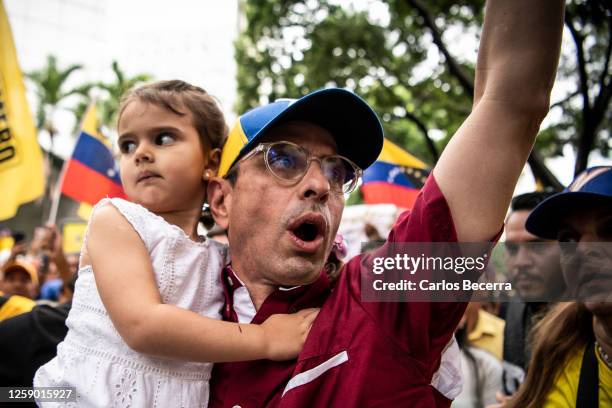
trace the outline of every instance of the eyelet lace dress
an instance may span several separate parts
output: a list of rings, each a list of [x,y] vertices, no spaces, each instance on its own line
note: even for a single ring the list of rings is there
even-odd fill
[[[66,321],[69,331],[63,342],[58,345],[57,356],[37,371],[34,380],[35,387],[76,387],[77,401],[70,403],[41,403],[43,407],[205,407],[208,403],[211,363],[183,362],[144,355],[130,349],[115,329],[99,296],[91,266],[85,266],[79,269],[71,310]],[[214,241],[194,242],[181,229],[137,204],[116,198],[102,200],[95,208],[110,202],[126,218],[140,236],[150,255],[157,285],[164,303],[178,306],[215,319],[221,319],[220,312],[223,306],[220,272],[228,257],[226,247]]]

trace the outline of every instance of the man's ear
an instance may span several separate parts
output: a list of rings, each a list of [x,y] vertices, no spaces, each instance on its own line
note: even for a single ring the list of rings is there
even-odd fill
[[[209,180],[207,188],[207,196],[212,215],[217,225],[221,228],[227,230],[229,226],[229,217],[231,210],[233,188],[231,184],[228,180],[218,177],[214,177]]]

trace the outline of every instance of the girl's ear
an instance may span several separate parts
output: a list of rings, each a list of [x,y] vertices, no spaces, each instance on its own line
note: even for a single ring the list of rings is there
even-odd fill
[[[212,215],[217,225],[221,228],[227,230],[229,226],[229,217],[231,213],[231,208],[233,188],[228,180],[218,177],[214,177],[209,180],[207,188],[207,195],[208,201]]]
[[[215,148],[210,151],[208,157],[208,161],[205,167],[202,177],[203,181],[208,181],[212,178],[216,176],[218,169],[220,161],[221,154],[221,150],[219,148]]]
[[[208,163],[207,168],[213,169],[212,170],[216,173],[217,172],[220,164],[221,154],[221,149],[219,148],[214,148],[209,152],[208,159]]]

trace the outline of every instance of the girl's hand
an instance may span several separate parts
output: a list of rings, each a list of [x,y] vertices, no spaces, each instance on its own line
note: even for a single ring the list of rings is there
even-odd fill
[[[320,309],[311,308],[302,310],[294,314],[276,314],[271,316],[262,323],[267,358],[276,361],[282,361],[296,358],[301,351],[305,342],[313,322],[318,314]]]
[[[512,396],[507,396],[500,392],[496,392],[496,399],[498,403],[489,405],[488,404],[486,408],[502,408],[506,407],[508,403],[512,400]]]

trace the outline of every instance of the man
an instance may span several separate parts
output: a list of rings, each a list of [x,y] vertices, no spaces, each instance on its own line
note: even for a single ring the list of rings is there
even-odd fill
[[[0,322],[0,349],[4,355],[0,362],[0,384],[7,386],[31,387],[34,375],[38,368],[53,358],[56,354],[57,345],[64,339],[68,329],[64,324],[71,306],[71,300],[77,276],[76,274],[67,285],[63,287],[59,306],[44,304],[37,305],[31,310],[20,315]],[[36,406],[34,403],[28,406]]]
[[[560,250],[556,241],[543,240],[527,231],[525,224],[527,218],[532,210],[553,193],[533,192],[516,196],[512,201],[509,214],[506,221],[506,264],[517,293],[521,300],[508,303],[506,314],[506,324],[504,332],[503,356],[505,360],[520,367],[525,371],[530,355],[530,348],[526,342],[526,338],[537,319],[543,315],[550,304],[560,298],[565,290],[565,284],[562,278],[560,260]]]
[[[36,293],[38,278],[36,269],[30,263],[23,261],[11,261],[4,266],[0,272],[0,321],[28,312],[35,306],[34,298]]]
[[[26,261],[17,260],[19,261],[12,261],[5,265],[3,269],[2,279],[0,287],[6,296],[18,295],[32,299],[36,296],[38,281],[38,273],[33,265]]]
[[[612,260],[612,223],[612,166],[600,166],[585,170],[561,193],[553,196],[539,204],[527,218],[526,227],[529,232],[545,239],[557,239],[562,247],[561,261],[563,277],[567,286],[566,292],[569,297],[584,302],[588,309],[596,315],[595,310],[607,310],[610,314],[607,318],[611,328],[609,335],[612,335],[612,304],[605,303],[612,301],[612,288],[609,284],[612,280],[611,264]]]
[[[333,243],[344,206],[343,194],[353,189],[361,170],[376,160],[382,146],[382,130],[376,116],[361,99],[345,91],[334,89],[315,92],[294,102],[278,101],[246,113],[231,133],[221,158],[220,175],[227,178],[211,180],[208,189],[209,204],[217,224],[227,230],[233,261],[223,272],[226,295],[225,319],[259,323],[272,313],[290,313],[305,307],[322,306],[298,361],[279,362],[263,361],[216,365],[211,385],[211,407],[224,406],[260,407],[265,406],[448,406],[456,391],[455,375],[438,371],[441,358],[465,309],[465,303],[433,302],[405,303],[361,302],[360,259],[356,257],[343,268],[333,291],[322,269]],[[563,1],[488,1],[477,72],[473,112],[448,145],[411,211],[400,216],[387,242],[484,242],[497,239],[514,186],[531,149],[540,123],[546,113],[557,64],[563,19]]]
[[[612,189],[612,166],[602,166],[588,169],[579,174],[567,189],[539,204],[528,217],[526,227],[529,232],[546,239],[560,241],[562,251],[561,260],[563,276],[567,285],[567,291],[577,302],[559,304],[542,322],[543,328],[549,329],[536,334],[531,367],[539,367],[538,372],[532,368],[518,393],[512,400],[511,406],[522,407],[534,402],[539,406],[612,407]]]

